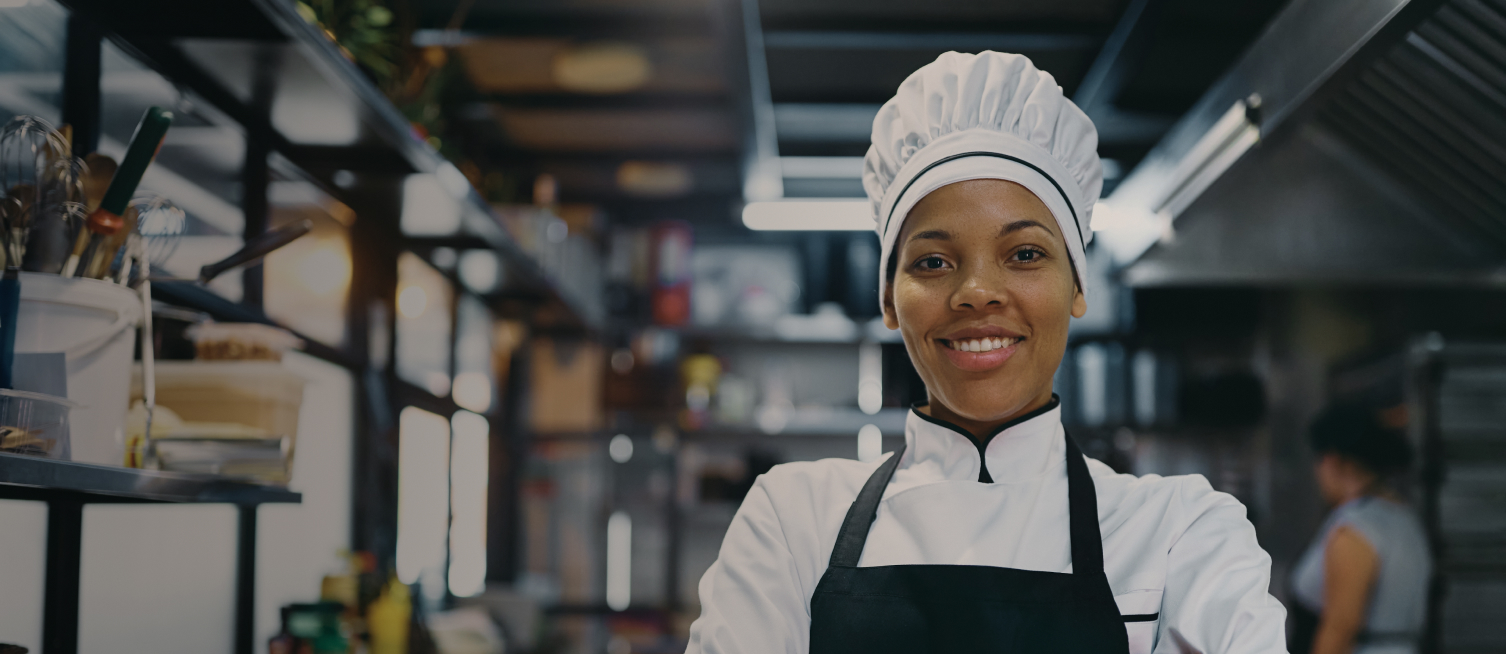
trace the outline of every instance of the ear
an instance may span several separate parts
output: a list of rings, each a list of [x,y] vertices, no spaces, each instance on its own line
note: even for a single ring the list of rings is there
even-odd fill
[[[891,330],[899,330],[899,325],[893,297],[893,281],[885,285],[885,289],[882,296],[882,314],[884,325]]]
[[[1071,315],[1075,318],[1081,318],[1085,315],[1087,308],[1085,297],[1080,286],[1074,285],[1074,296],[1071,309]]]

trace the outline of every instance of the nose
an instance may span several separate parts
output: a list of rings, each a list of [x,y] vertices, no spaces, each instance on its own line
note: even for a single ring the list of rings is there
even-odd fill
[[[981,261],[964,266],[957,277],[958,283],[952,294],[951,301],[953,310],[979,310],[1001,308],[1008,302],[1007,283],[1007,273],[998,266],[983,265]]]

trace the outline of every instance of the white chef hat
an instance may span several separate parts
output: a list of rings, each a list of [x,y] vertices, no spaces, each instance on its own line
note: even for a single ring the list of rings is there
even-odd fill
[[[1098,136],[1092,121],[1066,97],[1051,75],[1037,69],[1026,56],[987,51],[974,55],[949,51],[909,76],[878,113],[873,124],[872,143],[865,158],[863,182],[874,211],[881,245],[879,297],[887,290],[890,260],[907,213],[927,194],[948,184],[975,179],[999,179],[1018,183],[1033,192],[1052,212],[1063,234],[1079,284],[1085,284],[1085,249],[1092,236],[1091,213],[1102,187],[1102,170],[1097,152]]]

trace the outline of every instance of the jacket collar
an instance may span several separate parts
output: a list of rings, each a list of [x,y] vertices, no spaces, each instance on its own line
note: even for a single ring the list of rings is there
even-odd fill
[[[987,483],[1025,481],[1057,468],[1065,461],[1065,446],[1060,419],[1060,400],[1054,395],[1049,403],[1037,410],[1001,426],[983,439],[981,444],[960,427],[920,412],[918,405],[909,412],[906,427],[906,451],[899,468],[912,470],[911,474],[935,480],[973,480]]]

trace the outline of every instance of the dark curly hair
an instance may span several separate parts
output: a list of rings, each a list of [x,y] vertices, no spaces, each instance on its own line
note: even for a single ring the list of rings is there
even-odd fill
[[[1356,462],[1382,478],[1405,472],[1412,462],[1413,454],[1411,445],[1400,430],[1388,427],[1383,423],[1378,410],[1358,404],[1343,403],[1330,406],[1315,419],[1309,430],[1309,442],[1317,454],[1335,454]]]

